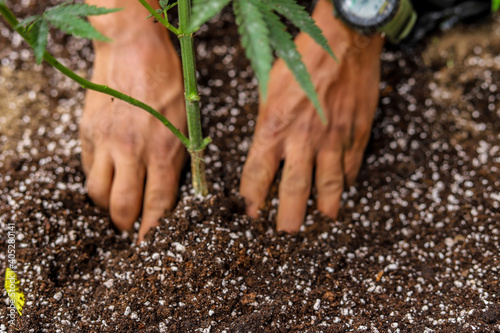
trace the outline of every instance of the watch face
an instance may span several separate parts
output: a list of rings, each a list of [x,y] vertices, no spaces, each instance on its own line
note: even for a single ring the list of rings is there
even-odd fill
[[[333,2],[337,5],[335,7],[344,20],[354,25],[362,28],[367,27],[365,28],[379,26],[387,21],[394,15],[394,13],[398,8],[399,0],[338,0]]]

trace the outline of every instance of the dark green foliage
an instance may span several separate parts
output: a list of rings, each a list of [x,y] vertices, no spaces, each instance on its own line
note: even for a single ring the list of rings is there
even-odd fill
[[[269,28],[271,45],[276,52],[277,56],[284,60],[284,61],[291,70],[295,77],[295,78],[315,107],[323,123],[327,122],[324,113],[320,104],[312,81],[306,67],[303,62],[300,54],[297,50],[296,46],[290,34],[286,31],[286,27],[277,17],[270,12],[264,12],[264,18]]]
[[[41,63],[45,50],[49,33],[49,24],[67,33],[84,38],[88,38],[106,41],[110,40],[101,34],[85,20],[86,16],[101,15],[117,11],[122,9],[111,9],[92,6],[85,4],[79,4],[63,3],[44,12],[43,14],[29,17],[19,23],[18,27],[24,26],[29,34],[29,42],[34,50],[37,63]]]
[[[169,1],[167,0],[160,0],[159,3],[161,7],[162,8],[158,9],[155,10],[157,14],[163,14],[165,11],[165,13],[172,8],[176,6],[177,6],[177,2],[171,3],[173,4],[168,4]],[[153,17],[153,15],[151,14],[147,16],[146,19]]]
[[[264,99],[267,97],[267,87],[269,79],[269,75],[272,65],[273,59],[269,36],[269,29],[262,15],[268,10],[259,0],[234,0],[233,4],[235,13],[242,44],[246,51],[246,55],[250,60],[259,82],[260,91]]]
[[[320,30],[311,17],[305,10],[305,8],[297,4],[295,0],[264,0],[267,5],[288,19],[298,28],[302,31],[308,34],[324,49],[334,58],[336,58],[321,30]]]
[[[192,33],[198,29],[201,25],[205,23],[221,11],[231,0],[193,0],[193,4],[191,20],[190,25],[187,32]]]
[[[272,61],[272,51],[275,51],[277,56],[283,59],[292,72],[297,81],[304,90],[318,112],[323,122],[326,121],[310,76],[293,41],[292,37],[280,21],[279,14],[285,17],[302,31],[308,34],[324,49],[334,58],[336,59],[326,39],[313,20],[303,7],[297,4],[295,0],[232,0],[239,32],[241,36],[241,41],[258,79],[261,94],[264,100],[267,94],[267,88]],[[193,32],[201,25],[216,15],[231,0],[193,0],[192,21],[189,32]]]
[[[37,62],[41,62],[46,48],[47,40],[49,32],[49,28],[48,24],[46,20],[40,20],[36,22],[32,30],[33,38],[34,44],[33,42],[33,47],[35,55]]]
[[[31,16],[27,18],[21,21],[20,21],[18,25],[13,28],[16,29],[23,26],[26,26],[32,23],[38,19],[40,17],[38,16]]]
[[[162,8],[163,9],[168,10],[169,8],[168,8],[169,4],[168,6],[169,1],[167,0],[160,0],[159,3]],[[172,8],[173,6],[172,4],[172,7],[169,7]]]
[[[274,51],[278,57],[283,59],[304,91],[315,107],[323,122],[327,122],[325,117],[309,74],[293,41],[292,37],[281,22],[278,14],[283,16],[304,32],[308,34],[335,59],[335,56],[322,32],[302,6],[298,5],[295,0],[232,0],[241,40],[259,82],[259,89],[263,99],[267,98],[267,89]],[[49,23],[67,33],[85,38],[104,40],[109,40],[97,31],[85,20],[86,16],[107,14],[119,10],[103,8],[81,4],[64,3],[48,10],[43,14],[26,18],[18,26],[24,26],[29,33],[29,41],[35,51],[37,63],[41,63],[47,42]],[[231,0],[192,0],[193,4],[189,27],[178,33],[185,34],[190,34],[194,32],[202,25],[219,13]],[[170,4],[168,0],[159,0],[160,9],[155,10],[158,14],[166,16],[167,11],[177,5],[177,1]]]

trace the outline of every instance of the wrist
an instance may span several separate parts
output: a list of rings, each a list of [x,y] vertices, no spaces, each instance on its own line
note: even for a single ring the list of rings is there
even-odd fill
[[[110,8],[124,8],[120,11],[103,15],[89,17],[90,23],[100,32],[105,36],[111,39],[115,42],[129,42],[132,40],[144,37],[144,34],[150,34],[154,31],[159,32],[166,29],[160,24],[153,24],[152,19],[145,20],[149,14],[148,10],[136,0],[112,0],[106,1],[104,5],[102,0],[87,0],[86,4]],[[158,1],[147,0],[154,8],[158,7]]]
[[[376,0],[359,1],[345,0],[332,0],[332,6],[334,9],[334,15],[341,21],[354,30],[364,35],[370,36],[376,33],[383,34],[389,42],[396,44],[405,39],[411,32],[417,20],[417,14],[413,7],[411,0],[386,0],[382,1]]]
[[[384,40],[381,33],[377,33],[366,35],[359,33],[347,25],[334,15],[333,5],[330,0],[319,0],[312,15],[313,18],[318,26],[322,31],[330,46],[336,55],[341,57],[345,53],[351,53],[352,49],[360,50],[364,48],[373,42],[383,46]]]

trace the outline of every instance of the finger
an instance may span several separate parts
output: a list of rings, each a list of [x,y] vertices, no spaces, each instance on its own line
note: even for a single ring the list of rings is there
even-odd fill
[[[258,211],[265,199],[269,189],[270,185],[273,180],[279,165],[280,153],[274,148],[270,148],[260,144],[254,144],[249,153],[248,158],[244,166],[241,178],[240,187],[240,195],[245,198],[247,216],[257,217]]]
[[[321,91],[330,110],[329,115],[330,115],[327,141],[324,145],[337,145],[340,139],[341,146],[345,149],[349,149],[352,145],[352,129],[355,116],[356,98],[358,88],[355,81],[352,76],[357,75],[353,71],[354,64],[349,66],[344,66],[341,70],[341,75],[343,79],[335,82],[332,86],[325,86],[324,91]]]
[[[379,97],[379,92],[378,88],[380,80],[380,55],[384,41],[380,36],[374,36],[371,41],[366,51],[360,54],[360,62],[364,64],[362,68],[367,69],[363,71],[362,75],[351,76],[356,79],[359,90],[365,92],[364,94],[358,94],[356,101],[356,115],[352,133],[353,141],[353,146],[344,153],[344,168],[346,181],[349,186],[353,185],[358,174],[363,160],[364,151],[369,140],[374,116]]]
[[[110,204],[110,212],[111,218],[116,227],[122,230],[131,230],[134,223],[137,219],[141,210],[144,186],[145,168],[138,158],[134,155],[125,156],[121,155],[115,159],[115,173],[111,191]]]
[[[311,187],[313,164],[313,151],[308,147],[304,147],[304,144],[290,144],[286,156],[283,175],[280,183],[279,194],[280,201],[277,218],[277,230],[292,233],[298,232],[304,219]]]
[[[87,191],[89,196],[96,205],[105,209],[109,209],[109,201],[114,171],[111,156],[103,149],[98,149],[95,153],[93,162],[88,174],[86,185]]]
[[[375,113],[376,106],[378,102],[379,93],[378,86],[378,69],[372,78],[372,79],[367,82],[372,82],[372,86],[368,86],[365,84],[361,84],[362,89],[367,93],[357,98],[356,105],[356,114],[355,114],[351,137],[352,137],[352,146],[345,151],[343,164],[347,186],[351,186],[354,184],[362,164],[365,149],[368,143],[371,134],[371,130]]]
[[[342,166],[342,147],[340,141],[326,149],[322,149],[317,156],[316,167],[316,176],[315,183],[318,194],[317,205],[319,210],[331,218],[336,218],[339,210],[341,197],[344,185],[344,176]]]
[[[352,186],[355,182],[363,161],[364,151],[368,142],[370,136],[371,130],[371,122],[367,121],[365,123],[356,125],[353,130],[353,145],[350,150],[345,151],[343,159],[343,168],[345,171],[345,178],[347,186]]]
[[[174,207],[176,200],[180,172],[180,168],[169,164],[162,164],[154,163],[149,166],[147,172],[147,177],[144,198],[142,220],[138,235],[138,242],[142,242],[146,233],[151,229],[159,225],[159,220],[165,213],[165,211],[170,210]]]

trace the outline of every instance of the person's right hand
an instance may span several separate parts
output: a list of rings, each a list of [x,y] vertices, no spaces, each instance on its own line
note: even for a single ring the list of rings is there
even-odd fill
[[[323,31],[340,62],[338,63],[307,35],[302,32],[295,40],[315,86],[329,125],[322,124],[315,109],[282,60],[278,60],[272,69],[268,100],[260,106],[253,143],[243,170],[239,193],[245,198],[248,215],[256,217],[282,159],[286,159],[279,189],[279,206],[277,218],[277,229],[296,233],[303,221],[311,188],[315,164],[315,183],[318,194],[317,203],[318,210],[336,219],[344,186],[353,185],[361,165],[364,151],[369,138],[378,98],[380,75],[380,55],[384,40],[380,36],[368,37],[359,35],[334,18],[332,4],[326,0],[320,0],[312,16]]]
[[[185,160],[185,149],[180,142],[161,122],[145,111],[103,94],[88,90],[80,129],[83,168],[87,177],[87,191],[94,203],[110,211],[112,221],[119,229],[131,231],[142,210],[142,221],[139,233],[139,242],[151,227],[156,226],[166,210],[172,209],[176,201],[180,173]],[[127,0],[109,4],[127,8],[120,12],[92,18],[92,23],[105,35],[113,39],[112,43],[96,42],[93,81],[114,88],[148,104],[163,114],[177,127],[185,132],[186,122],[181,65],[164,27],[144,18],[149,14],[137,1]]]

